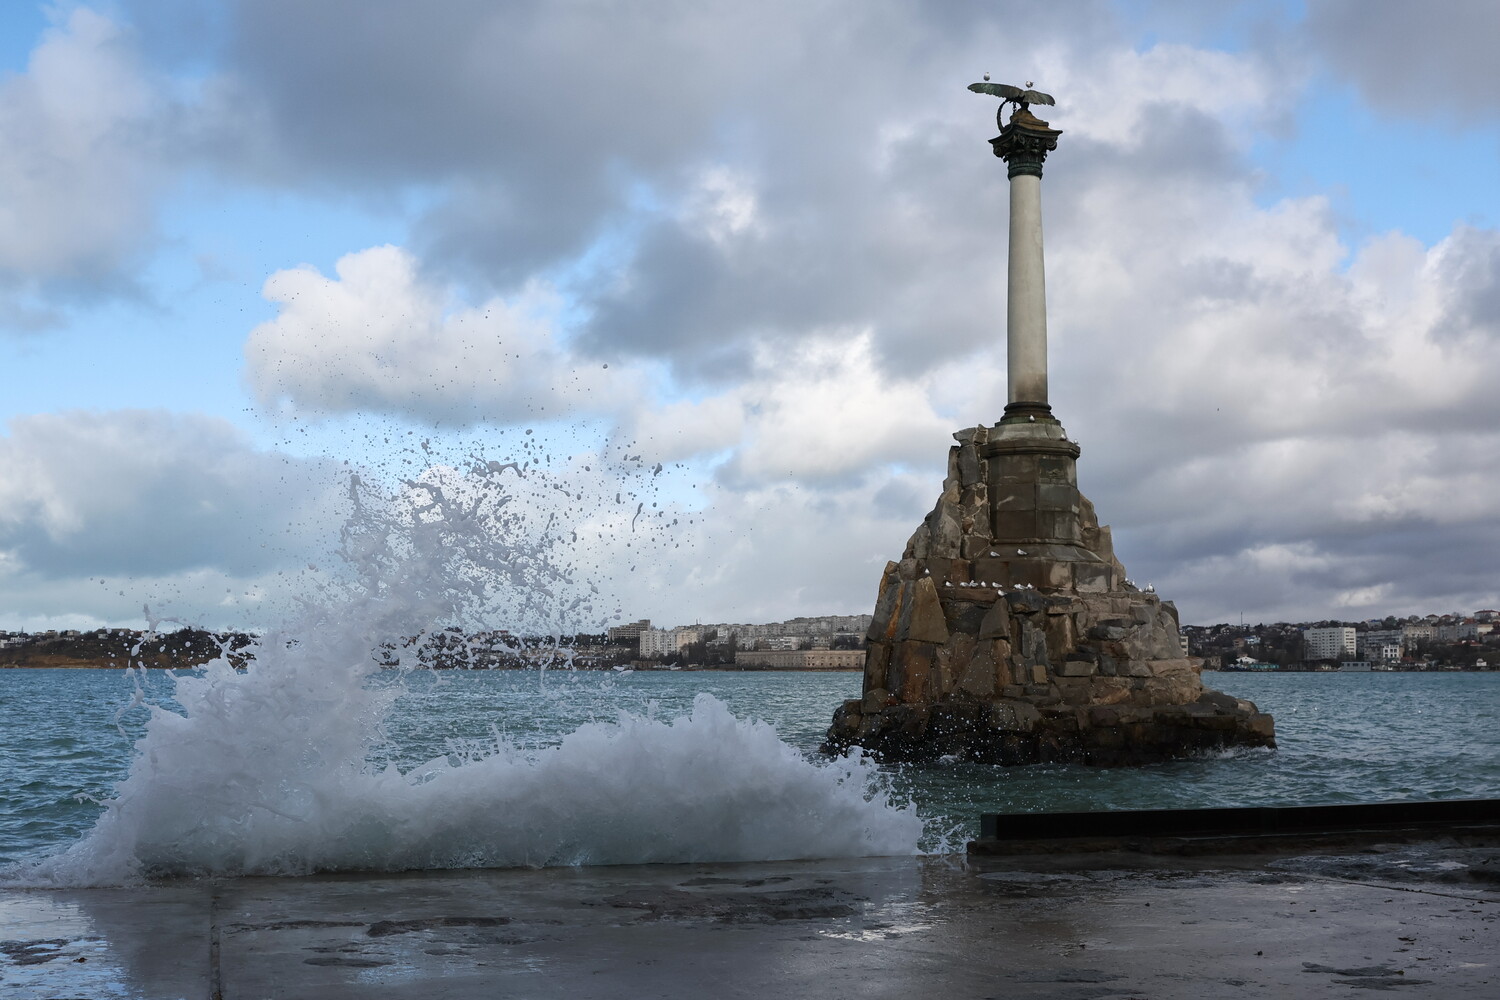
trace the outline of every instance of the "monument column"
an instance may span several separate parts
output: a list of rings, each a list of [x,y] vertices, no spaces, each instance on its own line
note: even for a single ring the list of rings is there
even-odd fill
[[[1040,181],[1046,152],[1056,148],[1057,137],[1062,134],[1021,106],[992,142],[995,155],[1007,161],[1010,191],[1007,333],[1008,381],[1007,416],[1026,419],[1050,416],[1047,382],[1047,335]]]
[[[1007,332],[1008,402],[1000,422],[958,430],[939,498],[900,555],[884,567],[868,634],[862,697],[847,701],[835,712],[825,747],[836,753],[858,744],[883,759],[922,761],[960,759],[1009,765],[1067,761],[1108,766],[1170,759],[1224,746],[1274,746],[1274,721],[1247,702],[1203,688],[1199,661],[1184,656],[1175,606],[1131,584],[1113,551],[1111,534],[1077,486],[1076,461],[1081,451],[1052,414],[1049,403],[1040,183],[1043,161],[1061,133],[1029,113],[1029,105],[1054,105],[1051,95],[985,80],[968,90],[1001,98],[1000,135],[990,143],[1009,168],[1010,199]],[[1010,102],[1018,108],[1006,123],[1003,110]]]

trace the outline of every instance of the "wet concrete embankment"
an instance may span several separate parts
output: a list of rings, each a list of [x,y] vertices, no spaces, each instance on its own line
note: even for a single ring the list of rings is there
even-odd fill
[[[1500,995],[1500,851],[1492,840],[1466,838],[1358,847],[1347,852],[1173,857],[1126,852],[966,859],[947,857],[178,881],[136,888],[0,891],[0,994],[20,997],[568,997],[891,997],[942,994],[954,997],[1327,997],[1368,988],[1436,998]]]

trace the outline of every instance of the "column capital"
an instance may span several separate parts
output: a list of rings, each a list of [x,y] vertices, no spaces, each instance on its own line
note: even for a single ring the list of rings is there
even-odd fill
[[[1049,128],[1048,123],[1035,117],[1027,108],[1020,108],[1013,114],[1009,123],[1002,126],[1000,135],[991,140],[994,154],[1007,162],[1009,179],[1021,175],[1041,176],[1043,163],[1048,152],[1056,148],[1057,138],[1063,132]]]

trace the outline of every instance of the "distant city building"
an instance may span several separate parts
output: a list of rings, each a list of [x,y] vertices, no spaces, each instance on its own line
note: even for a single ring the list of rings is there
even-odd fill
[[[864,665],[865,653],[860,650],[770,650],[736,653],[735,666],[768,669],[859,669]]]
[[[607,631],[607,640],[612,644],[636,645],[642,632],[649,629],[651,625],[650,619],[643,619],[632,623],[611,627]]]
[[[1470,621],[1445,623],[1437,627],[1434,631],[1435,641],[1451,643],[1477,638],[1479,626],[1476,622]]]
[[[638,632],[639,654],[641,658],[646,659],[666,656],[677,652],[677,645],[672,630],[648,628]]]
[[[1372,661],[1385,663],[1400,661],[1405,647],[1405,637],[1403,629],[1378,629],[1359,633],[1357,639],[1356,655]]]
[[[1356,654],[1356,630],[1351,626],[1334,627],[1303,630],[1304,649],[1304,659],[1309,660],[1352,660]]]
[[[1432,641],[1435,637],[1435,626],[1430,624],[1410,624],[1402,627],[1403,639],[1403,645],[1409,648],[1413,643],[1423,641]]]

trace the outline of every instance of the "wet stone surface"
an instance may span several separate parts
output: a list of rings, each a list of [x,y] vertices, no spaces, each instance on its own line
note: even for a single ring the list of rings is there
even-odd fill
[[[1500,887],[1489,877],[1498,849],[1479,844],[1435,843],[1330,855],[1182,858],[1117,853],[982,859],[930,858],[463,872],[180,883],[138,889],[0,893],[0,917],[12,931],[0,947],[0,995],[26,998],[211,996],[244,997],[814,997],[841,995],[909,1000],[912,995],[1025,998],[1332,997],[1370,990],[1446,998],[1499,996]]]

